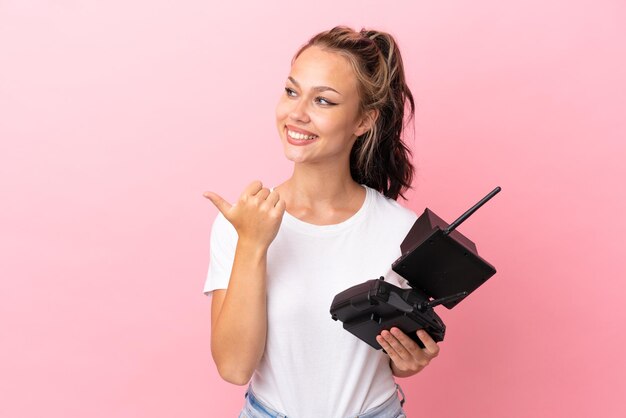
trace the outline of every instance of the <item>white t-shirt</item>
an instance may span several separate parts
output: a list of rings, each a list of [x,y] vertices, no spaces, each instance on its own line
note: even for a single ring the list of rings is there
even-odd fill
[[[338,224],[321,226],[306,223],[285,212],[278,234],[268,250],[267,261],[267,302],[268,326],[265,351],[251,382],[254,393],[262,402],[288,416],[297,418],[344,417],[358,414],[379,405],[389,398],[396,390],[387,355],[380,350],[376,350],[344,329],[341,321],[332,321],[329,309],[336,294],[354,285],[384,276],[386,281],[406,288],[406,281],[391,270],[391,264],[401,255],[400,244],[417,218],[414,213],[366,186],[366,198],[360,210],[347,220]],[[220,213],[214,222],[211,236],[209,272],[203,291],[208,294],[215,289],[227,289],[237,240],[236,230]]]

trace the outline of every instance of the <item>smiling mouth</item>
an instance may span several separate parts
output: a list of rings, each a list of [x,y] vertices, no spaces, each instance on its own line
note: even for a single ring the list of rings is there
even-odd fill
[[[312,140],[313,140],[319,137],[316,135],[307,135],[297,132],[291,130],[287,128],[286,129],[287,135],[292,139],[301,141]]]

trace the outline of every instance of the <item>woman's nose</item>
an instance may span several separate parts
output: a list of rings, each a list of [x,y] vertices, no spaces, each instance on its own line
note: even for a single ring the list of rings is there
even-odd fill
[[[292,120],[301,122],[305,123],[309,121],[308,108],[307,104],[305,100],[300,99],[293,102],[293,106],[289,114],[289,115]]]

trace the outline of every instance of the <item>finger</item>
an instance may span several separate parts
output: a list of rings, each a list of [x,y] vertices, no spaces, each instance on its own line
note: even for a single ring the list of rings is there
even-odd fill
[[[426,331],[422,329],[417,331],[417,336],[422,342],[424,346],[424,352],[431,357],[436,357],[438,354],[440,349],[438,345]]]
[[[243,191],[241,196],[252,196],[259,192],[262,188],[262,182],[258,180],[251,182]]]
[[[385,330],[381,332],[381,335],[386,341],[393,349],[401,359],[405,360],[409,360],[413,357],[403,345],[390,331]]]
[[[261,188],[255,195],[261,202],[265,201],[270,194],[270,190],[267,188]]]
[[[419,345],[406,334],[401,330],[399,328],[393,327],[390,331],[408,352],[413,355],[414,353],[422,351]]]
[[[283,215],[286,210],[286,204],[284,200],[279,200],[274,207],[274,210],[277,211],[280,216],[284,216]]]
[[[207,191],[208,192],[204,192],[203,196],[211,201],[223,215],[224,214],[232,207],[232,205],[220,196],[217,194],[213,192]]]
[[[378,335],[377,337],[376,335],[376,340],[383,349],[395,363],[399,357],[392,346],[387,342],[387,340],[380,335]]]
[[[275,207],[278,202],[280,199],[280,197],[277,191],[273,190],[272,190],[266,199],[266,200],[271,207]]]

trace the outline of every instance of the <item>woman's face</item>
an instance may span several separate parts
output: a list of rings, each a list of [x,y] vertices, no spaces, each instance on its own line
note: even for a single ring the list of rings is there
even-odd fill
[[[293,64],[282,95],[276,109],[276,121],[283,145],[285,154],[288,159],[297,163],[329,163],[345,164],[349,162],[349,154],[356,138],[366,132],[369,127],[366,119],[359,115],[360,100],[357,88],[357,80],[347,59],[335,52],[326,51],[318,47],[312,46],[303,51]]]

